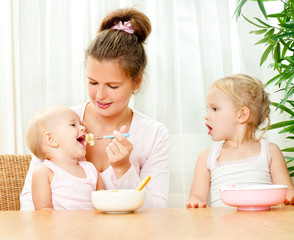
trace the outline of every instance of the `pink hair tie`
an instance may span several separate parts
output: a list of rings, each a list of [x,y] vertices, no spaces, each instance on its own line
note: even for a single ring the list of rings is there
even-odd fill
[[[134,33],[134,29],[130,21],[124,22],[124,23],[123,25],[121,21],[119,21],[116,25],[111,28],[111,29],[115,29],[124,31],[128,33],[132,34]]]

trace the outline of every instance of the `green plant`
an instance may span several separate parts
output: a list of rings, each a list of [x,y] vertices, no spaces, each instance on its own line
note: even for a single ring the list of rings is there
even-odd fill
[[[272,62],[269,66],[274,69],[277,73],[274,77],[267,81],[266,86],[273,84],[277,86],[278,90],[283,92],[283,97],[279,103],[272,102],[271,104],[281,111],[285,113],[289,116],[289,120],[276,123],[271,125],[269,129],[276,129],[281,128],[282,130],[278,133],[287,133],[287,139],[294,140],[294,101],[291,100],[294,93],[294,86],[293,82],[294,76],[294,0],[279,0],[283,6],[283,11],[272,14],[267,14],[264,2],[268,2],[268,0],[255,0],[255,1],[259,8],[265,19],[254,17],[254,20],[250,20],[242,14],[242,9],[244,5],[248,0],[238,0],[238,4],[235,13],[237,19],[242,15],[246,21],[258,28],[250,32],[251,33],[263,36],[256,44],[264,44],[266,47],[260,59],[260,65],[262,65],[271,54]],[[294,165],[287,168],[292,178],[294,175]],[[284,153],[294,152],[294,147],[282,149]],[[289,156],[285,156],[287,163],[294,162],[294,157]]]

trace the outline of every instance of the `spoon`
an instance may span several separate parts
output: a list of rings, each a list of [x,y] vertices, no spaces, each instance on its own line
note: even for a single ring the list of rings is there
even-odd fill
[[[107,139],[111,139],[115,138],[114,135],[109,135],[105,136],[93,138],[95,140]],[[123,136],[128,137],[131,135],[128,133],[122,133]]]
[[[136,189],[136,191],[141,191],[144,187],[149,181],[151,178],[151,176],[146,176],[138,186]]]
[[[114,135],[109,135],[100,137],[96,137],[96,139],[92,133],[87,133],[89,134],[86,134],[85,138],[86,142],[90,144],[90,146],[92,146],[96,143],[95,142],[94,140],[107,139],[111,139],[115,138]],[[123,136],[128,137],[131,135],[128,133],[122,133]]]

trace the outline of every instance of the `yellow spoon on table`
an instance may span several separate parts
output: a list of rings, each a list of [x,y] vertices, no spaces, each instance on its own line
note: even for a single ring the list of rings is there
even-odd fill
[[[136,189],[136,191],[141,191],[144,187],[149,181],[151,178],[151,176],[146,176],[138,186]]]

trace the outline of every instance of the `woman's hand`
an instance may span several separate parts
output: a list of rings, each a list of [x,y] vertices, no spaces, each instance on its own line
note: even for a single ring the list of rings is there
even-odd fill
[[[128,170],[130,168],[131,164],[129,160],[130,155],[133,149],[133,145],[129,142],[127,138],[122,135],[121,133],[125,132],[125,126],[123,126],[120,130],[120,132],[116,131],[112,132],[115,137],[111,142],[106,149],[106,152],[108,156],[111,165],[117,178],[119,178],[125,174]]]

